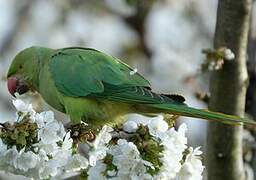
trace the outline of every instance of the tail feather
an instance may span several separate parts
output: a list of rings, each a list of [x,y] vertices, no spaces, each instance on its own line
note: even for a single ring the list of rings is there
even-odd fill
[[[98,93],[92,94],[92,97],[101,98],[107,99],[111,101],[127,103],[135,105],[141,105],[139,109],[137,106],[136,112],[141,113],[153,113],[164,112],[172,114],[204,119],[216,121],[229,124],[239,124],[243,123],[252,124],[256,125],[255,121],[249,119],[243,118],[237,116],[214,112],[206,110],[189,107],[184,103],[185,99],[181,96],[177,95],[173,95],[159,94],[152,92],[149,88],[137,86],[129,86],[121,88],[118,86],[113,86],[108,84],[104,84],[105,89],[103,93]],[[149,110],[148,107],[152,107]]]
[[[256,125],[256,122],[252,120],[247,118],[243,118],[233,115],[224,114],[224,113],[215,112],[203,109],[198,109],[190,107],[184,105],[170,104],[152,104],[149,106],[156,108],[164,110],[172,114],[180,115],[189,117],[205,119],[208,120],[221,122],[227,124],[232,124],[232,125],[236,124],[240,124],[242,123]]]

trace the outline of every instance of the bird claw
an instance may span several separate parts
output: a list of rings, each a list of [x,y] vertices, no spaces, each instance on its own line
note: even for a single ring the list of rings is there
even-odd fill
[[[74,143],[76,143],[91,142],[95,140],[96,136],[92,129],[89,128],[88,124],[84,123],[82,123],[78,124],[70,125],[70,127],[68,127],[68,130],[70,130],[71,137],[74,141]]]

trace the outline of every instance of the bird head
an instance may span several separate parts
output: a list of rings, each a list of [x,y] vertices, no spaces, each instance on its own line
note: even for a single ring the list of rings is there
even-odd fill
[[[39,63],[39,58],[38,47],[31,47],[26,49],[25,49],[18,53],[13,60],[7,74],[7,86],[9,91],[11,95],[15,97],[15,93],[17,93],[21,95],[29,91],[30,90],[34,90],[36,87],[36,81],[38,81]]]

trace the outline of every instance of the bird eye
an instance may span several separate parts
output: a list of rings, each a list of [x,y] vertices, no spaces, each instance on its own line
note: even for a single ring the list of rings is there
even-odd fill
[[[24,67],[21,65],[19,65],[19,68],[22,69]]]

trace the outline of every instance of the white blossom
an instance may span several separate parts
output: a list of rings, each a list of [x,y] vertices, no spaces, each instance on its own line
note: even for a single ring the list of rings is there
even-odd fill
[[[224,50],[224,58],[227,60],[233,60],[235,58],[235,54],[230,50],[232,49],[226,48]]]
[[[0,137],[0,154],[4,153],[7,149],[7,145],[3,143],[2,139]]]
[[[91,166],[95,166],[97,161],[103,159],[106,155],[106,153],[107,147],[103,148],[102,148],[89,152],[89,163]]]
[[[89,163],[92,167],[93,166],[95,165],[97,160],[101,160],[102,159],[106,156],[106,151],[109,149],[106,146],[106,144],[110,141],[112,137],[110,133],[110,132],[114,130],[112,128],[105,125],[101,130],[96,138],[92,144],[92,149],[89,153]]]
[[[133,114],[131,115],[130,115],[125,123],[131,121],[135,122],[138,126],[141,125],[146,126],[149,122],[151,119],[152,118],[144,116],[137,114]]]
[[[2,161],[6,163],[8,165],[15,166],[17,158],[18,158],[19,154],[17,150],[16,146],[11,147],[13,148],[7,150],[3,155],[2,153],[2,158],[1,156]]]
[[[21,120],[25,115],[27,115],[28,114],[31,120],[34,121],[34,117],[36,113],[33,108],[32,105],[33,104],[28,104],[19,99],[15,99],[17,100],[13,100],[13,104],[17,110],[19,112],[23,114],[19,116],[17,115]],[[19,122],[19,119],[18,120]]]
[[[78,150],[73,149],[73,140],[71,137],[71,133],[66,131],[62,123],[54,119],[54,113],[50,111],[39,113],[35,113],[31,105],[26,104],[22,101],[14,101],[19,112],[16,124],[22,122],[23,118],[29,116],[33,116],[33,121],[27,123],[37,123],[37,142],[31,145],[27,145],[23,147],[13,145],[11,148],[4,143],[7,142],[0,138],[0,168],[5,171],[37,179],[61,179],[66,178],[72,175],[76,175],[82,170],[86,171],[89,180],[115,180],[128,179],[135,180],[146,179],[144,180],[170,179],[189,180],[202,179],[202,173],[204,168],[200,159],[201,152],[198,148],[194,149],[190,147],[188,148],[186,134],[187,128],[184,123],[176,130],[173,128],[168,128],[168,124],[164,120],[162,116],[159,116],[142,120],[138,119],[129,120],[123,124],[122,130],[128,132],[132,136],[139,136],[139,143],[130,139],[119,139],[112,141],[111,133],[114,129],[105,125],[100,131],[92,143],[87,143],[89,149],[85,157],[78,153]],[[144,148],[147,143],[152,143],[148,145],[161,148],[156,151],[158,154],[153,158],[158,158],[160,167],[155,166],[154,162],[149,159],[145,159],[145,153],[150,153]],[[137,131],[139,126],[145,126],[141,131]],[[188,149],[189,153],[184,156],[185,149]],[[156,167],[161,169],[154,172]],[[184,163],[181,159],[185,159]],[[140,151],[142,147],[143,151]]]
[[[53,177],[57,175],[57,167],[50,166],[50,164],[46,163],[42,163],[41,166],[38,171],[39,171],[39,178],[42,179],[47,179],[51,177]]]
[[[100,147],[105,146],[105,144],[106,144],[110,141],[112,137],[110,133],[111,132],[113,131],[113,128],[110,127],[105,125],[104,127],[103,125],[103,127],[97,136],[93,143],[93,147],[96,149]]]
[[[166,121],[163,120],[163,116],[159,116],[155,118],[153,118],[151,119],[148,124],[149,132],[152,136],[156,136],[156,137],[160,136],[161,133],[165,133],[168,129],[168,125]]]
[[[210,71],[219,70],[221,69],[224,63],[224,60],[222,59],[218,59],[220,60],[214,61],[215,60],[210,61],[209,66],[208,64],[208,68]]]
[[[131,142],[127,142],[127,140],[121,139],[119,139],[116,146],[115,146],[109,150],[109,154],[113,155],[113,165],[115,165],[116,166],[118,171],[117,175],[119,179],[123,179],[131,177],[141,179],[145,176],[149,176],[146,172],[146,167],[153,167],[151,163],[147,161],[145,161],[140,157],[140,153],[137,148],[136,145]]]
[[[106,164],[105,164],[101,161],[97,161],[96,165],[90,168],[87,173],[88,173],[88,180],[106,180],[106,178],[103,173],[104,173],[104,172],[106,169]]]
[[[160,178],[170,179],[175,178],[177,174],[180,170],[181,169],[181,165],[180,161],[182,160],[184,151],[187,147],[187,139],[185,135],[187,128],[185,124],[182,124],[176,132],[174,128],[169,129],[165,134],[162,134],[161,139],[161,143],[165,148],[164,153],[163,151],[163,156],[161,159],[163,165],[158,176]]]
[[[180,163],[183,157],[183,153],[187,147],[187,139],[185,136],[187,129],[186,125],[182,123],[177,132],[174,128],[168,129],[168,125],[163,119],[160,115],[159,117],[153,118],[143,125],[148,126],[150,134],[154,137],[158,138],[160,143],[164,146],[164,150],[160,159],[163,164],[161,168],[159,173],[153,177],[147,173],[147,167],[154,169],[154,166],[149,162],[144,160],[140,158],[140,153],[137,148],[133,143],[123,139],[119,139],[116,146],[111,146],[107,152],[113,156],[112,164],[116,166],[117,170],[107,171],[106,173],[113,179],[153,179],[174,179],[179,173],[184,166]],[[123,125],[123,129],[129,132],[134,132],[137,128],[140,123],[132,120],[130,120]],[[102,160],[100,164],[102,168],[101,172],[103,173],[106,171],[106,167],[103,168],[102,164]],[[95,166],[91,168],[90,172],[98,168],[100,168]],[[201,175],[201,171],[196,174]],[[199,155],[198,151],[196,154]],[[135,127],[133,130],[133,126]]]
[[[123,130],[129,133],[131,133],[136,132],[136,131],[138,128],[138,124],[136,122],[132,121],[126,121],[123,125]]]
[[[24,171],[28,171],[28,169],[32,169],[32,168],[36,167],[36,166],[39,161],[39,156],[34,153],[30,151],[26,152],[25,153],[23,148],[19,153],[19,156],[15,159],[14,166],[16,168]]]
[[[11,148],[7,148],[6,144],[4,144],[2,139],[0,139],[0,164],[1,170],[8,171],[17,174],[24,175],[28,177],[32,177],[36,179],[47,179],[53,177],[61,177],[66,174],[63,172],[77,172],[82,169],[86,169],[88,165],[88,160],[84,157],[79,154],[73,152],[72,147],[73,141],[70,136],[70,132],[66,132],[64,128],[63,124],[54,119],[53,112],[49,111],[40,113],[36,113],[33,109],[32,104],[27,104],[21,100],[12,101],[19,112],[18,115],[17,123],[21,122],[25,116],[33,117],[33,122],[37,123],[38,130],[37,134],[38,136],[37,140],[38,142],[31,145],[27,151],[25,146],[19,151],[15,145]]]
[[[43,111],[45,112],[38,113],[35,115],[35,119],[38,126],[40,128],[44,127],[45,125],[46,124],[54,121],[54,113],[51,111]]]
[[[199,147],[198,147],[194,149],[191,146],[189,149],[189,153],[186,157],[186,159],[178,175],[178,179],[181,180],[198,180],[202,179],[202,173],[204,169],[204,167],[200,159],[200,155],[202,154],[202,151],[198,150],[201,148]]]
[[[85,169],[87,168],[89,164],[88,160],[84,157],[78,154],[73,155],[71,158],[70,156],[68,162],[65,166],[65,170],[68,171],[72,171],[76,170]]]

